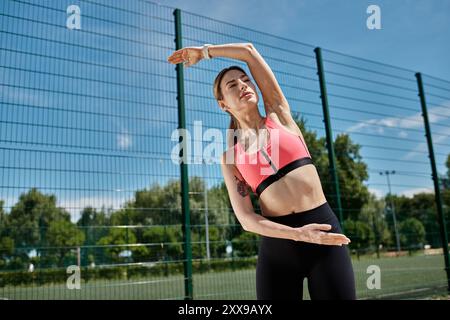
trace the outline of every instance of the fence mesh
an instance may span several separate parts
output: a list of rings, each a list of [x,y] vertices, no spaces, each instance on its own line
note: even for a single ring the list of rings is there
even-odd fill
[[[185,295],[180,169],[172,160],[178,137],[177,73],[166,59],[175,49],[175,25],[173,8],[142,0],[127,1],[79,0],[81,29],[71,30],[67,27],[67,3],[52,1],[7,1],[0,2],[0,177],[0,297],[10,299],[184,299]],[[359,298],[386,298],[445,288],[447,282],[424,124],[414,71],[323,49],[323,59],[340,193],[336,192],[330,169],[315,46],[186,12],[181,13],[182,47],[226,43],[251,42],[271,66],[304,135],[318,171],[326,197],[336,213],[340,196],[345,233],[352,238],[351,250]],[[189,164],[189,197],[194,299],[255,299],[255,274],[259,237],[242,229],[231,208],[218,161],[217,157],[202,157]],[[192,134],[190,141],[204,150],[212,144],[226,149],[225,141],[210,141],[204,130],[213,129],[226,132],[229,116],[220,110],[212,93],[214,79],[220,70],[233,64],[249,70],[244,62],[225,58],[216,58],[184,70],[186,127]],[[425,91],[445,214],[448,224],[450,197],[449,168],[450,82],[424,74]],[[381,289],[369,289],[368,281],[371,265],[381,269]],[[200,135],[195,135],[196,120],[204,129]],[[256,200],[254,212],[261,213]],[[78,273],[81,289],[76,289]],[[265,113],[260,99],[260,113]]]

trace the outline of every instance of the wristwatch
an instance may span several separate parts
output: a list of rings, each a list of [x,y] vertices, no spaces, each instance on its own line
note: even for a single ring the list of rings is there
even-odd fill
[[[204,59],[211,59],[212,57],[210,56],[208,51],[208,47],[212,45],[213,44],[204,44],[202,48],[202,54]]]

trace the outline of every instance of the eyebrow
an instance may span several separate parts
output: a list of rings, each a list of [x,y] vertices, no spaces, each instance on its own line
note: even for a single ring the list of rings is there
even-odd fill
[[[226,83],[226,87],[229,83],[236,81],[236,79],[234,79],[229,81]],[[239,78],[248,77],[246,76],[248,75],[244,74],[239,77]]]

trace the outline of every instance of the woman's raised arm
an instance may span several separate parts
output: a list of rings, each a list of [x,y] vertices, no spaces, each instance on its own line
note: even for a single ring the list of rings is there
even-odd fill
[[[230,44],[212,45],[209,46],[208,51],[210,57],[225,57],[240,60],[246,62],[252,76],[261,92],[266,115],[268,115],[273,112],[277,115],[279,120],[285,125],[291,126],[295,128],[297,126],[292,116],[289,104],[282,91],[275,76],[270,67],[265,60],[257,50],[252,43],[228,43]],[[168,61],[173,64],[184,63],[184,67],[189,67],[199,62],[203,58],[202,53],[202,46],[197,47],[186,47],[178,50],[168,57]]]
[[[229,43],[231,44],[213,45],[209,45],[208,52],[211,58],[218,57],[225,57],[240,60],[245,62],[249,62],[251,47],[251,43]],[[199,62],[203,58],[202,53],[202,47],[186,47],[176,51],[169,56],[167,60],[171,63],[176,64],[185,62],[184,66],[189,67]]]

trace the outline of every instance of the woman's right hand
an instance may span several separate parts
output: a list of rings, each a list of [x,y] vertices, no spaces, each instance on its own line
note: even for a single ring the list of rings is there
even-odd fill
[[[186,47],[173,52],[167,59],[167,61],[173,64],[184,63],[184,67],[186,68],[191,66],[199,62],[202,58],[202,47]]]
[[[343,234],[335,233],[323,232],[330,230],[332,227],[328,224],[314,224],[308,224],[298,228],[294,228],[294,240],[324,245],[336,245],[340,246],[350,243],[350,239]]]

